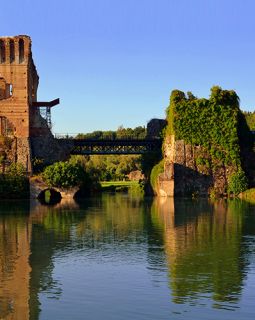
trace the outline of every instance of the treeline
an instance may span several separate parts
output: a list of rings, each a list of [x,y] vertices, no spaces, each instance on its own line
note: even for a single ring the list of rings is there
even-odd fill
[[[127,179],[127,175],[132,171],[141,170],[141,165],[142,157],[137,155],[95,155],[91,156],[82,157],[76,156],[77,160],[79,157],[79,162],[82,163],[86,171],[93,180],[98,181],[115,181]],[[95,131],[91,133],[87,133],[85,134],[81,133],[77,135],[77,138],[84,139],[110,139],[112,140],[124,138],[143,139],[146,137],[146,127],[139,126],[133,129],[121,126],[115,131]]]
[[[83,160],[86,171],[93,179],[101,181],[114,181],[123,180],[127,179],[127,175],[132,171],[141,170],[141,156],[133,155],[98,155],[93,155],[95,156],[90,156],[86,158],[83,157]]]
[[[141,126],[139,126],[133,129],[131,128],[125,128],[121,126],[115,131],[110,131],[112,130],[106,131],[94,131],[90,133],[79,133],[76,137],[76,138],[81,139],[110,139],[112,140],[119,139],[127,137],[137,139],[142,139],[146,137],[146,128]]]
[[[68,188],[78,186],[84,191],[98,190],[98,181],[116,181],[126,179],[127,174],[134,170],[139,170],[141,165],[141,161],[138,156],[86,156],[88,157],[80,156],[72,156],[68,161],[62,162],[57,162],[45,168],[41,174],[42,179],[46,182],[49,187]]]
[[[248,112],[244,111],[243,113],[246,119],[246,121],[248,125],[250,130],[255,131],[255,112]]]

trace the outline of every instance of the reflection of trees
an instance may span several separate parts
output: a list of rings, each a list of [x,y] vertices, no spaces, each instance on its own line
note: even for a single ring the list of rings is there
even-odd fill
[[[202,296],[211,296],[216,301],[221,301],[234,302],[238,299],[241,292],[244,275],[245,262],[243,254],[244,250],[242,242],[242,233],[244,225],[243,212],[244,208],[240,206],[240,202],[231,201],[229,205],[223,201],[216,202],[210,205],[205,201],[194,202],[190,201],[176,201],[168,199],[164,203],[156,200],[152,207],[152,219],[157,229],[160,225],[164,233],[165,250],[167,255],[169,270],[170,282],[174,302],[179,303],[186,301],[194,302]]]
[[[30,213],[30,217],[32,224],[32,234],[30,263],[32,268],[30,278],[30,319],[39,319],[40,310],[39,293],[42,292],[46,292],[53,298],[57,299],[61,293],[61,284],[54,280],[52,276],[54,265],[53,259],[57,252],[63,251],[67,252],[71,250],[71,233],[72,227],[78,223],[83,218],[84,214],[79,211],[77,206],[74,201],[67,203],[63,201],[61,206],[60,204],[53,207],[45,206],[37,204],[33,206]]]
[[[38,319],[40,311],[39,292],[47,293],[51,298],[58,299],[61,292],[61,283],[56,282],[53,277],[54,259],[64,256],[89,254],[89,260],[102,256],[112,257],[122,263],[129,263],[148,256],[150,267],[156,275],[167,267],[169,271],[170,284],[174,302],[179,303],[186,301],[196,302],[202,296],[212,297],[215,301],[234,302],[239,298],[245,273],[245,269],[249,261],[249,253],[242,239],[242,234],[254,234],[255,216],[244,219],[245,203],[238,201],[225,202],[221,201],[210,204],[206,201],[189,201],[158,198],[152,203],[120,194],[114,196],[107,194],[101,197],[91,198],[78,205],[74,203],[65,203],[52,207],[38,205],[32,206],[28,216],[29,208],[19,204],[14,207],[0,205],[0,318],[8,319],[8,315],[19,314],[18,319]]]
[[[130,241],[136,241],[142,232],[144,227],[143,214],[143,208],[141,199],[125,197],[118,194],[114,196],[110,195],[106,195],[101,198],[96,198],[92,204],[92,209],[86,211],[86,215],[82,221],[77,225],[77,235],[80,237],[92,237],[94,242],[109,242],[111,243],[115,241],[119,242],[123,240]]]
[[[0,319],[16,319],[25,320],[29,319],[29,276],[30,270],[29,261],[30,249],[31,227],[28,222],[29,216],[28,218],[29,208],[27,204],[28,203],[18,202],[15,205],[5,202],[0,204],[0,260]]]
[[[78,205],[74,203],[65,203],[52,207],[37,205],[31,210],[32,232],[30,263],[32,268],[31,272],[30,289],[30,319],[38,319],[40,311],[39,292],[47,292],[53,298],[58,298],[61,293],[61,284],[56,282],[52,276],[54,265],[54,258],[58,255],[63,255],[67,256],[70,252],[80,254],[82,250],[88,250],[101,248],[106,252],[112,251],[112,255],[118,254],[118,251],[125,256],[125,260],[129,261],[131,252],[127,250],[127,244],[137,242],[139,243],[144,226],[143,219],[143,207],[141,204],[141,200],[121,195],[104,195],[101,197],[91,198]],[[134,251],[133,255],[140,255]]]

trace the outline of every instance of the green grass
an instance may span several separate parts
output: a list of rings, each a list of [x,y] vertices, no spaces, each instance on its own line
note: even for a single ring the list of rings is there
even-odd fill
[[[140,196],[138,197],[144,196],[144,185],[139,183],[138,181],[102,181],[104,182],[100,182],[102,190],[102,192],[123,192],[128,193],[133,196]]]
[[[140,184],[139,183],[138,181],[101,181],[100,184],[102,188],[106,188],[110,186],[123,186],[130,187],[136,185]]]

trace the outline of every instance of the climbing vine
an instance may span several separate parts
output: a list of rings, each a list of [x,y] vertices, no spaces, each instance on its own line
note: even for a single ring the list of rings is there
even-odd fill
[[[209,154],[213,160],[217,160],[220,163],[227,165],[233,164],[239,167],[241,166],[239,136],[238,132],[240,116],[239,99],[234,90],[222,90],[220,87],[216,86],[211,88],[211,94],[209,99],[203,99],[196,98],[190,91],[187,96],[183,92],[176,90],[173,91],[170,98],[170,104],[167,110],[168,127],[165,134],[175,134],[175,140],[183,140],[188,144],[202,146]]]

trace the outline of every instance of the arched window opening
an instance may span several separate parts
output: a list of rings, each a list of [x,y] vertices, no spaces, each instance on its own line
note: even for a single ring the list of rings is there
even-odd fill
[[[3,40],[0,40],[0,63],[5,63],[6,59],[5,46],[5,44]]]
[[[10,63],[13,63],[15,60],[15,49],[14,40],[10,40]]]
[[[9,96],[11,97],[13,94],[13,86],[11,83],[9,86]]]
[[[25,40],[21,39],[19,41],[19,63],[25,62],[24,61],[24,41]]]
[[[12,136],[14,131],[13,125],[12,125],[6,117],[2,116],[0,116],[0,135],[5,136]]]

